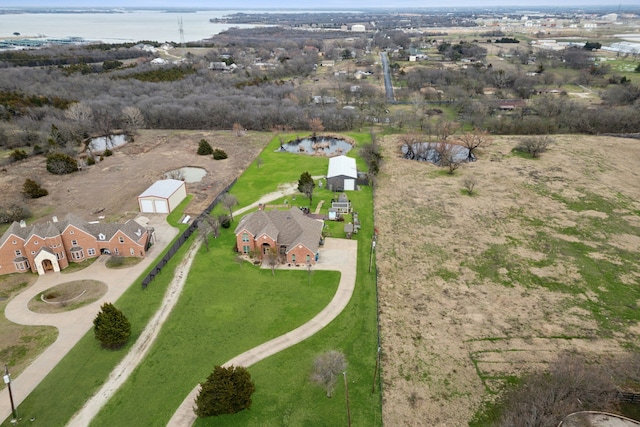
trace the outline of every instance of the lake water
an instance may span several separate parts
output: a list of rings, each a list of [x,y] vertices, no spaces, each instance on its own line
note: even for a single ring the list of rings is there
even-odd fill
[[[15,37],[12,33],[17,32],[24,38],[43,36],[49,38],[79,37],[94,41],[98,40],[107,43],[134,42],[144,40],[163,42],[167,41],[180,42],[180,36],[178,20],[181,19],[185,41],[197,41],[208,38],[231,27],[250,28],[256,25],[243,25],[213,24],[208,21],[212,18],[220,18],[227,15],[239,12],[239,10],[219,10],[197,11],[191,13],[154,10],[129,10],[122,13],[38,13],[0,14],[0,38]]]

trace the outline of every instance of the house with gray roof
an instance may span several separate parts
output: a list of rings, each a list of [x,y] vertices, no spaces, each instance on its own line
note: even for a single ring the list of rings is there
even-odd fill
[[[124,223],[90,223],[70,213],[61,222],[54,216],[49,222],[29,225],[23,221],[13,223],[0,239],[0,275],[13,273],[36,272],[42,275],[49,271],[58,272],[68,266],[70,262],[79,262],[105,254],[133,257],[144,257],[152,241],[153,229],[147,229],[132,219]]]
[[[269,211],[260,210],[244,216],[235,230],[236,238],[236,247],[239,252],[245,254],[256,254],[260,259],[271,251],[276,251],[282,262],[297,265],[315,264],[318,258],[318,252],[324,224],[322,220],[309,218],[297,207],[284,211],[277,210]]]

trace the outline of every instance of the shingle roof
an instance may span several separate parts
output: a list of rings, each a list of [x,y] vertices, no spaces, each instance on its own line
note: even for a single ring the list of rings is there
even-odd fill
[[[285,211],[273,210],[275,211],[257,211],[243,217],[239,224],[234,231],[236,235],[245,229],[255,237],[265,234],[276,240],[277,244],[286,246],[288,251],[296,246],[302,244],[315,253],[318,249],[323,225],[322,221],[317,220],[306,217],[299,208],[295,207]]]
[[[329,165],[328,169],[327,178],[338,176],[347,176],[355,179],[357,176],[356,159],[341,155],[329,159]]]

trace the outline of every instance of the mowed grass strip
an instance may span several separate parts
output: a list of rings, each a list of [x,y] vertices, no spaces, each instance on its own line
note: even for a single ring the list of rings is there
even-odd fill
[[[158,309],[175,270],[195,237],[193,235],[148,286],[146,290],[141,289],[142,278],[151,270],[151,266],[143,273],[115,303],[116,307],[124,312],[132,325],[132,334],[128,343],[123,349],[116,351],[109,351],[101,349],[91,330],[82,338],[24,401],[17,408],[19,415],[24,419],[34,418],[48,426],[64,426],[84,403],[105,381],[110,373],[120,361],[140,335],[150,318]],[[166,218],[170,224],[185,229],[186,225],[176,225],[191,197],[187,198]],[[1,426],[10,426],[11,424],[7,418]],[[158,258],[168,251],[170,244]],[[18,377],[13,381],[19,381]]]
[[[185,287],[178,303],[149,354],[124,387],[114,396],[92,424],[96,426],[135,425],[165,425],[184,398],[199,382],[204,381],[215,365],[220,365],[237,355],[260,344],[296,328],[312,318],[328,304],[335,294],[340,274],[332,271],[313,271],[310,280],[306,268],[295,271],[279,270],[274,276],[269,269],[261,269],[247,262],[242,264],[235,261],[233,229],[228,229],[217,239],[212,241],[208,252],[202,247],[191,268]]]

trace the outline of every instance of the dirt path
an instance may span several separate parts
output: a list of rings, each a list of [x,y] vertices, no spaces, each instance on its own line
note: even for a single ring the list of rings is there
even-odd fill
[[[160,308],[149,322],[139,338],[125,357],[111,373],[109,377],[97,393],[93,395],[73,417],[67,425],[69,427],[82,427],[87,426],[100,410],[123,384],[142,361],[156,339],[161,328],[176,304],[184,286],[189,271],[196,254],[201,245],[199,239],[191,248],[186,256],[177,269],[164,297]]]

